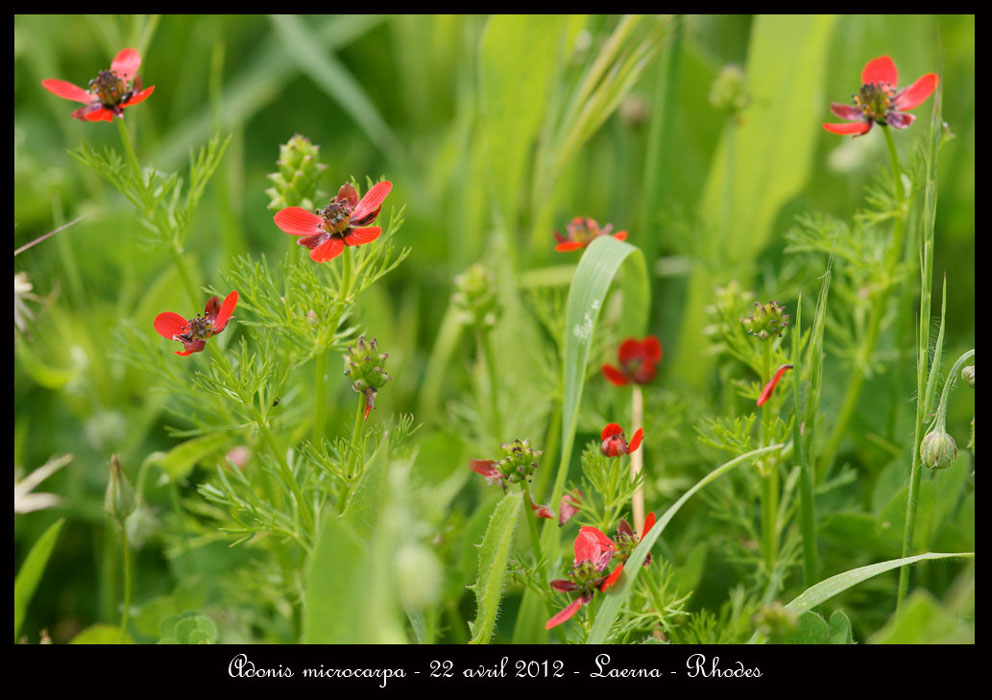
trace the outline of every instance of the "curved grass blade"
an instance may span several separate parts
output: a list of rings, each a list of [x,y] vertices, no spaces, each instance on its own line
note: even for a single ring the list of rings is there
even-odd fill
[[[595,644],[605,643],[611,626],[624,602],[632,589],[645,558],[667,525],[690,497],[705,486],[730,470],[754,457],[781,449],[785,445],[777,444],[757,449],[735,458],[714,469],[685,493],[663,514],[627,560],[619,585],[615,586],[607,595],[597,614],[586,643]]]
[[[27,608],[32,598],[46,566],[58,537],[60,531],[65,522],[64,517],[51,525],[34,544],[17,574],[14,587],[14,637],[15,643],[26,614]]]
[[[505,574],[516,523],[522,507],[522,499],[520,493],[510,492],[500,501],[492,515],[480,548],[479,559],[479,576],[475,584],[469,588],[476,593],[477,605],[477,615],[474,623],[469,623],[472,636],[469,644],[488,644],[491,638],[505,581]]]

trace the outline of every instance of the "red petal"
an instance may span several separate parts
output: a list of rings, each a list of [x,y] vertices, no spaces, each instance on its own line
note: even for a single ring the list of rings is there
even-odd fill
[[[488,478],[499,474],[498,470],[494,468],[495,461],[491,460],[470,460],[469,465],[472,470]]]
[[[889,56],[882,56],[871,60],[867,63],[862,72],[861,79],[863,85],[871,84],[881,82],[886,82],[895,85],[898,79],[897,69]]]
[[[653,512],[649,512],[645,519],[644,526],[644,530],[640,538],[643,539],[653,527],[656,521],[655,516]]]
[[[204,315],[213,322],[215,321],[220,309],[220,302],[219,297],[213,296],[206,302]]]
[[[570,619],[586,601],[581,597],[574,600],[570,605],[552,617],[546,624],[545,629],[548,630]]]
[[[618,524],[617,530],[618,534],[622,535],[633,536],[633,531],[629,523],[623,518],[621,518]]]
[[[625,231],[621,231],[614,234],[613,235],[614,238],[621,241],[625,241],[627,239],[628,233]]]
[[[300,246],[312,250],[328,240],[331,235],[325,232],[322,232],[317,234],[309,236],[303,236],[297,239],[296,243]]]
[[[100,106],[98,109],[84,112],[84,117],[86,121],[103,121],[112,122],[114,115],[113,111]]]
[[[41,83],[47,90],[56,95],[63,98],[87,104],[97,100],[96,96],[88,92],[84,89],[66,81],[55,79],[47,79]]]
[[[575,590],[579,587],[569,580],[552,580],[549,585],[555,590],[559,592],[570,592]]]
[[[593,537],[599,546],[601,550],[612,550],[615,548],[615,544],[611,538],[597,528],[592,526],[584,526],[580,528],[580,536],[583,532],[587,536]]]
[[[622,428],[618,424],[610,423],[602,430],[601,436],[601,440],[606,440],[607,438],[622,434],[623,432]]]
[[[273,219],[278,228],[288,234],[298,236],[306,236],[315,235],[321,232],[322,218],[314,213],[300,207],[288,207],[276,213]]]
[[[830,108],[831,112],[838,117],[850,121],[858,121],[863,119],[863,115],[860,109],[857,108],[852,105],[841,103],[831,103]]]
[[[842,124],[824,123],[823,126],[829,132],[842,135],[852,135],[856,136],[865,134],[871,129],[873,121],[864,121],[862,122],[855,122]]]
[[[182,351],[177,351],[173,354],[176,354],[182,356],[187,356],[191,355],[195,351],[188,351],[184,350]]]
[[[613,585],[619,578],[623,571],[623,563],[617,565],[617,566],[609,576],[604,580],[600,586],[600,591],[604,592]]]
[[[218,312],[213,324],[213,332],[216,334],[224,330],[239,300],[239,295],[237,291],[232,291],[225,299]]]
[[[121,104],[121,108],[132,106],[137,104],[145,100],[153,93],[155,86],[151,86],[135,94],[129,99]]]
[[[896,95],[893,101],[893,105],[894,109],[902,111],[911,109],[917,106],[929,98],[936,88],[939,82],[939,77],[934,73],[928,73],[919,79],[909,87],[903,90]]]
[[[130,80],[137,72],[142,60],[138,51],[132,48],[125,48],[118,53],[111,65],[111,70],[114,71],[126,81]]]
[[[358,194],[354,187],[349,183],[345,183],[340,187],[336,198],[338,202],[343,201],[348,203],[352,209],[358,206],[359,200]]]
[[[373,227],[351,229],[343,236],[344,244],[348,246],[355,246],[365,244],[373,241],[381,235],[381,227],[375,226]]]
[[[911,125],[915,119],[915,115],[909,113],[895,112],[886,116],[886,122],[888,125],[898,129],[904,129]]]
[[[561,527],[580,510],[582,493],[580,490],[576,489],[575,491],[563,494],[560,505],[558,523]]]
[[[566,237],[556,230],[552,232],[557,242],[562,243],[560,242],[564,242],[568,239]]]
[[[362,222],[372,213],[381,208],[382,203],[391,190],[393,184],[389,181],[384,181],[377,184],[370,189],[358,204],[352,213],[351,218],[353,221]]]
[[[621,365],[625,366],[632,360],[639,360],[644,359],[643,344],[635,339],[631,338],[623,341],[619,347],[618,356],[618,360]]]
[[[625,386],[628,382],[627,377],[618,369],[612,366],[604,364],[601,369],[602,372],[606,379],[615,385],[620,386]]]
[[[641,443],[643,438],[643,429],[638,428],[628,445],[627,452],[629,454],[637,450]]]
[[[642,351],[646,359],[656,364],[662,360],[663,352],[660,342],[656,336],[647,336],[642,343]]]
[[[314,249],[310,253],[310,257],[314,262],[323,263],[331,260],[341,254],[345,246],[344,241],[339,237],[335,236],[330,238],[325,242]]]
[[[566,241],[556,245],[554,249],[558,252],[570,252],[582,248],[586,247],[586,244],[575,241]]]
[[[761,406],[769,400],[777,384],[786,371],[793,369],[793,365],[782,365],[777,371],[773,378],[765,385],[757,401],[757,406]]]
[[[172,340],[178,335],[184,332],[187,326],[187,320],[178,314],[173,312],[162,312],[154,319],[154,329],[161,335],[167,339]]]
[[[537,517],[549,519],[554,519],[555,515],[553,510],[549,506],[538,504],[533,501],[533,497],[531,497],[531,509],[536,512]]]

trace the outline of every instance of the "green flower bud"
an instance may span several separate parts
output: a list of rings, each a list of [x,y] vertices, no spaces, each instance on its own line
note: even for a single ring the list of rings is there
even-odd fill
[[[516,439],[509,443],[502,443],[501,448],[506,456],[495,465],[509,483],[518,483],[525,480],[529,480],[538,467],[536,460],[542,455],[544,451],[532,449],[528,439],[522,440]]]
[[[104,508],[109,515],[123,525],[128,516],[135,510],[136,502],[134,493],[124,473],[119,460],[119,456],[115,454],[111,457],[109,481],[105,495]]]
[[[327,166],[319,162],[319,146],[315,146],[306,137],[296,134],[286,144],[280,145],[280,157],[277,163],[278,171],[267,176],[276,185],[266,191],[270,198],[269,209],[282,209],[292,206],[298,206],[314,211],[316,202],[327,199],[327,194],[317,189],[319,178]]]
[[[972,387],[976,386],[975,385],[975,365],[968,365],[962,369],[962,379]]]
[[[763,305],[758,302],[754,302],[755,311],[746,318],[741,318],[740,321],[747,332],[763,341],[775,337],[782,337],[788,324],[789,315],[784,313],[786,307],[779,305],[778,301],[771,301]]]
[[[344,361],[344,374],[353,379],[352,387],[354,391],[365,395],[365,419],[374,407],[377,390],[392,379],[382,367],[389,354],[377,352],[377,339],[373,340],[367,344],[363,335],[354,347],[350,348],[348,354],[343,355]]]
[[[732,64],[724,67],[717,76],[712,84],[709,96],[710,103],[718,110],[736,115],[750,105],[751,98],[747,91],[745,75],[740,66]]]
[[[943,426],[938,426],[924,437],[921,444],[921,458],[924,465],[933,470],[940,470],[951,466],[957,458],[957,449],[954,439],[944,430]]]
[[[485,329],[494,327],[502,312],[499,302],[495,275],[482,264],[476,263],[454,280],[456,291],[451,298],[462,322]]]

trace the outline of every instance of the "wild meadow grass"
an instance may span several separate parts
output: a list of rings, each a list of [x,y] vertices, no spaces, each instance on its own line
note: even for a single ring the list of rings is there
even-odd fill
[[[975,17],[885,16],[21,16],[14,20],[15,510],[14,640],[30,643],[971,643],[975,637],[974,339],[975,335]]]

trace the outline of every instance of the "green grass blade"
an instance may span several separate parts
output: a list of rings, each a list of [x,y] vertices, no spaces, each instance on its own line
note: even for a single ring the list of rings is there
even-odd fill
[[[619,584],[610,590],[598,611],[587,641],[590,644],[601,644],[606,642],[609,631],[622,605],[631,591],[647,555],[667,525],[692,495],[725,473],[754,457],[781,449],[783,445],[777,444],[754,450],[731,460],[713,470],[680,497],[657,521],[655,525],[636,548],[626,562]]]
[[[470,623],[471,644],[486,644],[490,641],[497,616],[505,580],[505,575],[516,524],[522,508],[521,494],[516,492],[506,493],[494,511],[480,547],[479,558],[479,575],[475,584],[468,588],[475,592],[477,601],[477,615],[474,623]]]
[[[14,637],[15,643],[26,614],[27,608],[32,598],[52,552],[65,519],[62,518],[51,525],[42,535],[32,547],[15,578],[14,597]]]

